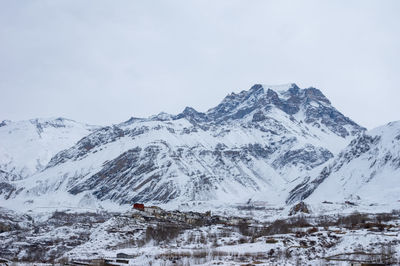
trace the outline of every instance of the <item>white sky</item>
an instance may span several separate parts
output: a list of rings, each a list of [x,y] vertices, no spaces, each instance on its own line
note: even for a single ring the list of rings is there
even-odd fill
[[[0,119],[20,120],[41,117],[65,117],[93,124],[108,124],[122,122],[132,116],[145,117],[164,111],[175,114],[181,112],[185,106],[191,106],[202,112],[218,104],[227,93],[248,89],[255,83],[273,84],[296,83],[301,87],[313,86],[321,89],[340,111],[362,125],[371,128],[400,118],[400,0],[355,1],[247,1],[224,0],[212,1],[150,1],[118,1],[44,0],[18,1],[0,0]]]

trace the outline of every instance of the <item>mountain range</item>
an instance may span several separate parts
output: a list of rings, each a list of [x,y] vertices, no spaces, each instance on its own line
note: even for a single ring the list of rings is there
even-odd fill
[[[370,131],[359,125],[336,109],[321,91],[313,87],[301,89],[294,83],[276,86],[257,84],[246,91],[228,94],[220,104],[203,113],[188,106],[178,115],[162,113],[146,118],[133,117],[122,123],[108,126],[93,126],[63,118],[30,120],[17,122],[7,121],[0,122],[0,199],[5,205],[29,208],[36,206],[75,204],[81,206],[90,206],[106,203],[121,205],[139,202],[168,205],[211,203],[223,204],[242,203],[256,200],[276,204],[291,204],[304,200],[311,202],[334,201],[347,201],[388,202],[397,201],[400,190],[400,122],[394,122]]]

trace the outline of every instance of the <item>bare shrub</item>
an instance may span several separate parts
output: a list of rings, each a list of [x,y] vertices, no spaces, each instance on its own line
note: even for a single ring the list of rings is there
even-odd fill
[[[273,238],[268,238],[266,241],[267,244],[274,244],[278,242],[279,241]]]
[[[385,245],[382,245],[381,250],[381,261],[386,263],[390,264],[394,263],[394,256],[395,252],[391,244],[389,243]]]
[[[310,225],[310,224],[304,216],[297,216],[299,217],[292,218],[290,221],[290,225],[293,227],[309,227]]]
[[[148,226],[145,233],[145,238],[146,242],[148,242],[152,240],[156,241],[158,243],[163,242],[163,241],[168,243],[169,242],[174,239],[181,233],[182,229],[182,228],[177,225],[158,224],[156,227]]]
[[[314,227],[313,227],[307,230],[308,235],[309,234],[312,234],[318,232],[318,228]]]
[[[361,214],[357,212],[355,212],[347,216],[341,217],[338,218],[337,224],[340,226],[348,227],[349,228],[353,228],[360,225],[366,223],[364,222],[368,221],[368,216],[365,214]]]
[[[246,236],[250,235],[249,224],[247,222],[243,221],[239,222],[238,226],[237,226],[239,230],[239,231],[242,235]]]
[[[271,224],[267,227],[264,227],[260,229],[259,230],[257,233],[257,237],[266,236],[277,234],[286,234],[291,232],[290,226],[285,220],[281,220],[280,219],[276,220]]]
[[[320,216],[316,219],[316,223],[320,226],[326,228],[330,227],[328,226],[333,226],[337,225],[337,220],[332,218],[332,217],[325,215],[321,216]]]
[[[186,240],[187,245],[188,244],[191,244],[195,242],[195,237],[193,233],[191,231]]]
[[[376,220],[376,222],[380,223],[384,222],[388,222],[396,219],[397,217],[391,213],[379,213],[381,214],[377,214],[375,218]]]
[[[265,235],[282,234],[286,234],[291,232],[289,224],[284,220],[278,220],[280,219],[276,220],[267,228],[266,232],[267,234]]]
[[[207,240],[205,234],[202,233],[200,237],[199,243],[200,242],[202,244],[206,244],[207,242]]]
[[[287,260],[291,258],[292,256],[292,249],[291,251],[288,247],[286,250],[285,248],[284,255],[285,259]]]
[[[1,223],[0,224],[0,233],[7,232],[12,230],[11,226],[9,224]]]
[[[248,243],[249,242],[247,238],[245,237],[241,237],[238,242],[240,244]]]
[[[212,243],[212,247],[218,247],[219,246],[218,241],[218,240],[219,239],[215,238],[211,241],[214,241]]]

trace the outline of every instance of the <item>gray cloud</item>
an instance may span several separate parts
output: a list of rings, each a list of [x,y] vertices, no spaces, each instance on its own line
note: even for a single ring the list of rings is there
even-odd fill
[[[294,82],[301,87],[316,86],[326,94],[337,108],[360,124],[370,128],[400,118],[398,78],[400,66],[400,1],[394,1],[147,1],[3,1],[0,5],[0,119],[16,120],[37,117],[63,116],[96,124],[118,123],[132,116],[147,116],[163,111],[178,114],[187,104],[203,112],[214,106],[228,93],[247,89],[254,83],[276,84]]]

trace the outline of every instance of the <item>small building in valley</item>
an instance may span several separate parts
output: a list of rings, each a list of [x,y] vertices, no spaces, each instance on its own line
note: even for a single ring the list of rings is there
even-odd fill
[[[144,204],[136,203],[133,205],[133,208],[138,210],[143,211],[145,210],[145,208]]]
[[[154,206],[145,206],[144,209],[144,211],[150,214],[159,214],[163,212],[163,211],[160,207]]]

